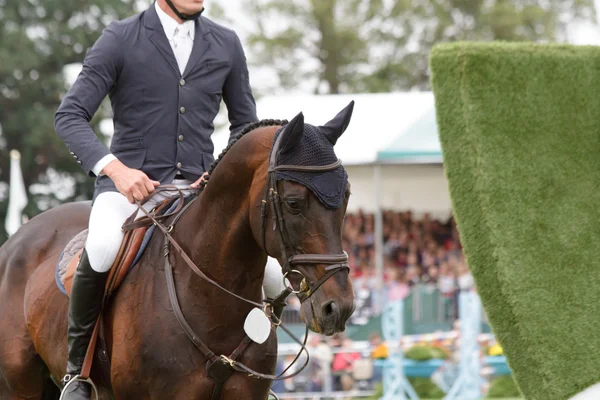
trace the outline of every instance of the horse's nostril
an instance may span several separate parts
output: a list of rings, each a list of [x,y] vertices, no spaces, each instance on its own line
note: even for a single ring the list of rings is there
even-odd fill
[[[337,315],[339,315],[339,307],[335,301],[331,301],[323,305],[322,311],[323,309],[323,314],[325,317],[329,317]]]

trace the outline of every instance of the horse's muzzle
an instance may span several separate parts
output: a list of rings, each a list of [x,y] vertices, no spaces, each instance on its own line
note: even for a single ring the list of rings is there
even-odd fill
[[[335,333],[344,331],[346,326],[347,321],[354,311],[355,305],[354,301],[351,302],[331,300],[324,303],[321,308],[321,314],[319,320],[320,329],[325,335],[329,336]]]

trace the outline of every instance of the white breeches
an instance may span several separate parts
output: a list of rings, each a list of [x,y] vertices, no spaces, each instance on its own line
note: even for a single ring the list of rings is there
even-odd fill
[[[91,267],[97,272],[105,272],[110,269],[119,251],[124,235],[121,228],[126,219],[137,210],[137,206],[128,202],[127,198],[118,192],[104,192],[97,197],[93,205],[89,221],[86,249]],[[284,289],[281,268],[275,259],[270,259],[265,268],[265,275],[263,283],[264,294],[268,297],[274,297]],[[152,197],[143,207],[148,211],[170,196],[170,192],[161,192]],[[173,181],[174,185],[181,187],[189,185],[190,181]],[[146,214],[139,211],[136,217],[142,217]],[[190,194],[189,190],[183,190],[185,195]],[[177,196],[179,192],[173,192],[172,196]]]

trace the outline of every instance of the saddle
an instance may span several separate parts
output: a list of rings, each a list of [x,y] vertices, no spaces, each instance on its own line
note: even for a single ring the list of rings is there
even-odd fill
[[[155,226],[150,226],[149,219],[145,217],[133,222],[137,212],[127,219],[123,225],[134,229],[126,230],[122,243],[108,276],[104,294],[104,304],[108,301],[120,286],[127,274],[140,259],[152,236]],[[61,255],[56,268],[56,283],[60,291],[69,297],[71,292],[74,275],[85,246],[88,230],[86,229],[77,234],[67,245]],[[85,380],[89,377],[98,339],[103,314],[101,312],[93,332],[80,376]],[[185,200],[183,197],[165,200],[155,207],[153,214],[157,219],[164,219],[175,214],[184,207]],[[100,348],[105,348],[102,338],[98,343]],[[105,364],[107,360],[98,360]]]
[[[126,230],[119,250],[109,274],[105,291],[105,299],[109,298],[118,288],[129,271],[137,264],[149,242],[156,226],[150,226],[149,220],[145,217],[133,222],[136,212],[123,224],[136,229]],[[55,281],[60,291],[67,296],[70,296],[73,278],[83,252],[89,231],[85,229],[76,235],[65,247],[60,257],[56,268]],[[165,200],[156,206],[153,215],[160,219],[164,219],[177,213],[183,206],[184,200],[180,198]]]
[[[127,273],[133,265],[133,261],[141,247],[146,232],[148,227],[141,227],[134,230],[126,232],[117,256],[111,268],[105,289],[105,297],[110,297],[115,290],[119,287]],[[61,279],[66,293],[70,297],[73,278],[83,252],[83,245],[72,257],[66,264],[66,269]],[[87,237],[87,229],[76,236],[77,240],[84,244]]]
[[[119,287],[127,273],[135,264],[145,249],[151,236],[147,226],[143,226],[132,230],[126,231],[122,243],[115,260],[111,267],[105,290],[105,298],[109,297]],[[88,234],[88,230],[86,229],[76,235],[66,246],[58,262],[56,272],[56,283],[60,291],[64,294],[70,296],[74,275],[84,249]],[[161,203],[159,207],[164,208],[165,203]]]

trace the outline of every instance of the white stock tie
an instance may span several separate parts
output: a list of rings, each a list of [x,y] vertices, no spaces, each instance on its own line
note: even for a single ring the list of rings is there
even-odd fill
[[[193,47],[193,42],[190,36],[189,32],[190,28],[190,24],[186,23],[180,25],[175,29],[175,33],[173,38],[174,44],[174,52],[181,74],[183,74]]]

